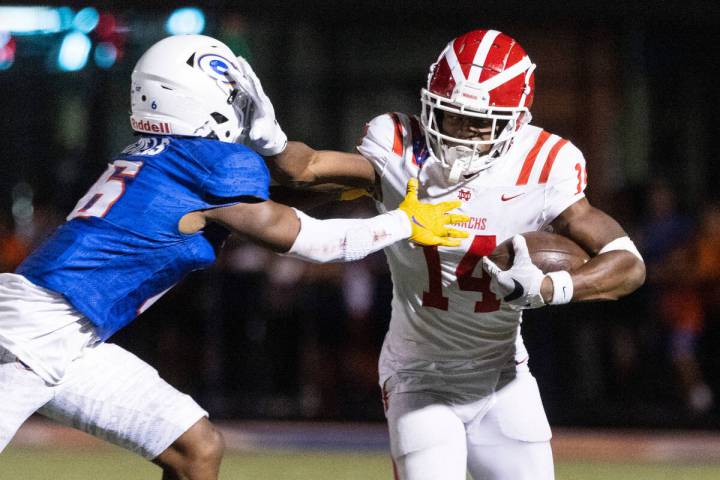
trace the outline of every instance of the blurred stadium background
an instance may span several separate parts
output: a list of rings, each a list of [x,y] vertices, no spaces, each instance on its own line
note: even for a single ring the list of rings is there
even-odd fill
[[[637,242],[649,265],[647,286],[621,302],[566,306],[529,312],[523,330],[551,424],[555,427],[559,478],[720,478],[720,356],[720,212],[719,121],[720,93],[715,68],[720,56],[720,8],[713,0],[627,2],[489,0],[482,2],[384,1],[342,2],[319,1],[207,2],[191,4],[128,1],[122,2],[0,3],[0,271],[12,271],[19,261],[53,229],[102,170],[108,158],[133,140],[128,119],[129,76],[135,61],[148,46],[170,33],[203,33],[218,37],[249,60],[262,80],[288,136],[319,148],[352,150],[366,120],[386,111],[419,112],[419,90],[426,80],[427,69],[450,38],[473,28],[490,27],[505,31],[520,41],[538,66],[534,122],[571,140],[586,154],[590,179],[589,200],[619,219]],[[233,237],[215,268],[191,276],[114,340],[153,364],[167,380],[196,398],[223,426],[234,454],[226,462],[225,478],[390,478],[381,401],[376,383],[376,359],[389,318],[390,280],[382,253],[350,265],[315,266],[276,256]],[[62,478],[112,478],[155,478],[155,466],[34,419],[0,458],[0,478]],[[317,216],[371,216],[372,205],[363,200],[310,212]]]

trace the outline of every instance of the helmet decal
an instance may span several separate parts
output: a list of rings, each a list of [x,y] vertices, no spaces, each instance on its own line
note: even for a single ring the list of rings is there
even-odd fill
[[[214,79],[229,84],[233,83],[227,78],[227,72],[232,68],[239,69],[233,62],[219,55],[212,53],[214,54],[205,54],[197,59],[197,67],[202,71]]]
[[[133,71],[131,85],[131,127],[137,132],[161,135],[180,135],[212,138],[227,142],[242,141],[248,130],[249,109],[252,105],[250,101],[236,91],[233,78],[242,75],[235,56],[229,47],[216,39],[201,35],[176,35],[162,39],[147,50],[137,62]]]

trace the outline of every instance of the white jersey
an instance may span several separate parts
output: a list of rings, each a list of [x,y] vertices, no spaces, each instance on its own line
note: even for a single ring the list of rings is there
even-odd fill
[[[460,247],[418,247],[403,241],[385,248],[394,286],[391,323],[384,342],[380,365],[381,385],[394,374],[407,391],[437,386],[446,391],[456,384],[463,392],[475,385],[474,393],[487,394],[495,389],[501,370],[524,363],[528,358],[519,331],[522,314],[501,305],[489,288],[489,277],[482,271],[481,257],[490,254],[498,244],[516,234],[543,229],[570,205],[584,197],[586,184],[585,161],[580,151],[568,141],[534,126],[526,125],[520,130],[508,152],[490,168],[456,184],[447,182],[447,173],[438,160],[427,154],[422,127],[416,118],[398,112],[379,116],[372,120],[358,149],[374,166],[381,179],[382,197],[377,207],[382,211],[396,209],[404,197],[407,181],[414,176],[419,177],[419,199],[433,202],[461,200],[463,205],[457,211],[470,217],[470,221],[457,227],[470,233]]]

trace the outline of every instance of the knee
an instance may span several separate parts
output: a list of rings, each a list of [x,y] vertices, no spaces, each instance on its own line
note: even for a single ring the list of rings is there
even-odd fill
[[[181,478],[185,479],[208,478],[217,478],[225,446],[222,434],[206,419],[202,419],[184,433],[166,450],[160,456],[153,461],[166,471],[166,478]]]
[[[194,464],[211,465],[219,465],[225,449],[225,444],[224,439],[220,431],[213,425],[209,421],[196,437],[188,451],[186,456],[188,461]]]

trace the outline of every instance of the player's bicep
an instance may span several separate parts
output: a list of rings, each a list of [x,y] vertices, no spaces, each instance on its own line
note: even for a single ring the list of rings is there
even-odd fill
[[[554,232],[565,236],[573,240],[586,250],[592,256],[597,255],[600,250],[611,241],[627,235],[618,222],[604,212],[592,206],[586,198],[582,198],[565,209],[551,224]]]
[[[254,242],[278,252],[285,252],[289,250],[297,237],[300,227],[300,221],[292,208],[272,201],[265,201],[256,203],[240,203],[230,206],[208,210],[204,212],[208,221],[216,222],[237,233],[244,235]]]

